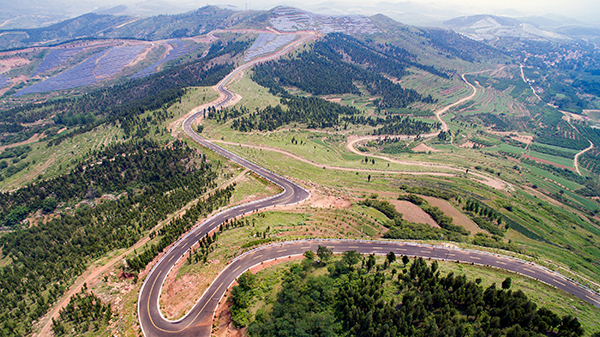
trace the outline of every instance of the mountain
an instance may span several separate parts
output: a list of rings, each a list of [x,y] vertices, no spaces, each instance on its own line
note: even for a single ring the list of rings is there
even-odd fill
[[[197,10],[175,15],[162,15],[143,18],[124,15],[117,15],[89,13],[42,28],[28,29],[22,29],[0,30],[0,45],[2,50],[16,49],[34,46],[56,45],[68,41],[78,39],[133,39],[151,41],[200,35],[208,31],[215,29],[232,27],[241,22],[252,25],[252,20],[248,21],[247,19],[257,15],[257,12],[239,12],[214,6],[206,6]]]
[[[489,40],[495,40],[501,37],[511,37],[532,40],[557,41],[569,41],[571,38],[565,35],[555,32],[538,28],[534,22],[528,22],[516,19],[506,17],[482,14],[484,15],[478,15],[459,17],[444,22],[444,26],[471,38],[478,41]]]

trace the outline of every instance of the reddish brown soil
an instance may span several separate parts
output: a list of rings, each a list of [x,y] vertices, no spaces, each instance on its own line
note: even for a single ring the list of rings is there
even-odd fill
[[[562,165],[549,161],[538,158],[528,155],[521,155],[521,157],[535,161],[541,163],[555,166],[560,168],[567,169],[574,171],[574,169],[573,168]]]
[[[416,205],[408,201],[400,200],[389,200],[390,204],[394,205],[397,211],[403,214],[403,219],[404,219],[410,222],[427,224],[433,227],[440,228],[438,224],[426,213],[420,208]]]
[[[453,223],[457,225],[461,226],[471,233],[471,234],[475,234],[481,232],[486,232],[480,228],[470,219],[458,210],[452,205],[448,201],[431,197],[422,197],[427,200],[430,205],[440,208],[444,213],[444,214],[453,218]]]

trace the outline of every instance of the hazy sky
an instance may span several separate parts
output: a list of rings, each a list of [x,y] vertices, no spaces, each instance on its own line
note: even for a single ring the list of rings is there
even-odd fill
[[[432,18],[442,21],[459,16],[477,14],[491,14],[511,16],[545,15],[550,13],[569,17],[589,23],[595,23],[600,25],[600,0],[433,0],[415,0],[409,1],[387,0],[237,0],[17,0],[0,0],[0,10],[18,8],[20,13],[29,10],[31,14],[35,14],[35,8],[40,9],[47,13],[70,16],[74,16],[92,11],[97,8],[107,8],[122,4],[138,9],[137,13],[143,15],[155,15],[161,13],[170,14],[192,10],[210,4],[225,5],[229,4],[234,5],[243,10],[248,6],[256,10],[269,9],[278,5],[288,5],[322,13],[357,14],[371,15],[380,12],[390,16],[401,22],[403,18],[408,21],[422,18],[426,21]]]

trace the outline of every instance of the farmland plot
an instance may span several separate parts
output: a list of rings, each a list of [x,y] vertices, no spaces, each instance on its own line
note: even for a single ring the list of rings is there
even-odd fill
[[[246,63],[252,59],[261,55],[268,54],[274,52],[281,47],[293,41],[296,37],[296,35],[282,35],[261,33],[250,48],[245,58]]]
[[[0,74],[0,88],[2,88],[6,86],[10,82],[8,77],[6,75],[2,74]]]
[[[33,75],[34,76],[45,73],[46,72],[61,65],[74,55],[83,50],[83,47],[70,47],[63,49],[57,49],[53,50],[47,54],[43,61],[39,64],[36,70]]]
[[[36,83],[30,86],[17,91],[16,96],[21,96],[27,94],[54,91],[74,88],[93,84],[101,80],[114,75],[119,72],[128,64],[143,50],[145,46],[141,45],[135,46],[123,46],[113,47],[107,50],[101,51],[91,56],[80,64],[44,81]]]
[[[157,61],[153,64],[143,69],[136,74],[130,78],[136,78],[145,77],[155,73],[161,65],[169,61],[175,60],[185,55],[193,52],[202,46],[186,43],[181,40],[173,40],[168,42],[175,46],[168,53],[164,58]]]

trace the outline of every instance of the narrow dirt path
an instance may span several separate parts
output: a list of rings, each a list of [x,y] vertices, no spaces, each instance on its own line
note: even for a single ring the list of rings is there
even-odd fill
[[[384,156],[368,154],[369,157],[376,158],[403,165],[407,165],[445,169],[463,173],[467,171],[465,169],[449,166],[430,163],[399,160]],[[468,174],[477,177],[477,181],[498,190],[511,190],[513,189],[511,185],[504,181],[499,179],[495,179],[476,172],[469,171]],[[360,137],[347,141],[346,148],[352,153],[363,156],[367,154],[358,151],[354,146],[357,143],[375,136],[368,136],[366,137]]]
[[[525,77],[523,68],[524,68],[522,64],[520,64],[520,69],[522,78],[525,83],[529,85],[533,92],[536,97],[541,101],[543,101],[542,99],[537,93],[531,84],[527,81]]]
[[[591,145],[587,148],[577,153],[574,158],[574,167],[576,171],[579,175],[582,175],[579,169],[578,160],[581,155],[590,150],[593,149],[594,145],[588,138],[588,140],[590,144]]]

